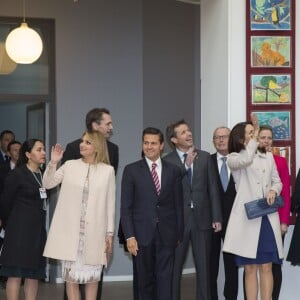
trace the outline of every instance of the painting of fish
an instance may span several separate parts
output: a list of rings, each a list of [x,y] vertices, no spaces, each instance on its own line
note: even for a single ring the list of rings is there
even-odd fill
[[[273,139],[276,140],[290,140],[291,138],[291,115],[290,111],[254,111],[256,112],[252,112],[258,117],[259,123],[261,125],[267,125],[272,127],[273,133]]]

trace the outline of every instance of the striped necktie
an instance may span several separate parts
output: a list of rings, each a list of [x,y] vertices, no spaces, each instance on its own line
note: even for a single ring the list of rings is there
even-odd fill
[[[161,187],[160,189],[160,184],[158,176],[156,169],[157,165],[156,163],[152,163],[151,175],[152,175],[153,180],[156,190],[158,196],[160,193]]]

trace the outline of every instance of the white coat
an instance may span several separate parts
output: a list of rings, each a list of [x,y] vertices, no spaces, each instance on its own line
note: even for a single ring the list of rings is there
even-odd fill
[[[226,232],[223,249],[224,252],[229,252],[241,256],[249,258],[256,258],[257,251],[262,218],[260,217],[252,220],[248,220],[245,210],[244,203],[267,196],[268,190],[274,190],[279,195],[282,188],[282,184],[278,174],[272,153],[257,153],[257,143],[251,139],[246,148],[238,153],[230,153],[228,159],[228,163],[235,181],[237,193],[231,212]],[[283,259],[283,249],[279,217],[278,212],[267,215],[275,236],[279,257]]]
[[[83,189],[89,167],[89,186],[88,201],[85,220],[85,242],[84,263],[92,265],[107,265],[105,249],[106,246],[105,239],[108,232],[114,233],[115,201],[115,174],[112,166],[102,163],[95,165],[90,165],[82,161],[82,159],[68,161],[57,170],[55,165],[49,163],[43,177],[43,184],[45,188],[50,189],[62,183],[57,204],[51,224],[44,252],[44,256],[60,260],[76,261],[79,239],[79,234],[81,210],[81,206],[83,194]]]

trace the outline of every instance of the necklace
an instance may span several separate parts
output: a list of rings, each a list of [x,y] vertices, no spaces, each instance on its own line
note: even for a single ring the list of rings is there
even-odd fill
[[[36,173],[31,170],[30,170],[37,183],[38,183],[41,188],[43,188],[42,183],[42,175],[40,169],[38,173],[36,171]],[[40,179],[40,181],[36,175],[37,174],[39,174]]]
[[[42,181],[42,176],[41,171],[42,170],[38,169],[38,173],[33,171],[32,170],[27,164],[27,168],[29,169],[35,180],[38,184],[40,188],[39,189],[40,197],[43,201],[43,210],[46,210],[47,208],[47,195],[46,190],[43,186]],[[39,174],[40,179],[38,178],[36,174]]]

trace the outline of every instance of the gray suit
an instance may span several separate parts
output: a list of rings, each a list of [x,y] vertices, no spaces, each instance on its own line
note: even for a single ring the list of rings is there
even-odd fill
[[[180,166],[182,174],[182,181],[184,197],[184,234],[183,241],[176,249],[173,282],[173,300],[180,300],[180,282],[183,265],[187,254],[189,243],[191,241],[197,276],[197,300],[210,300],[209,269],[210,250],[212,231],[212,222],[222,222],[222,218],[220,198],[217,187],[218,174],[216,172],[211,156],[208,152],[197,150],[197,155],[194,160],[193,165],[193,169],[192,184],[188,183],[187,172],[183,163],[176,150],[174,150],[163,159]],[[193,209],[191,206],[191,200],[193,204]]]

